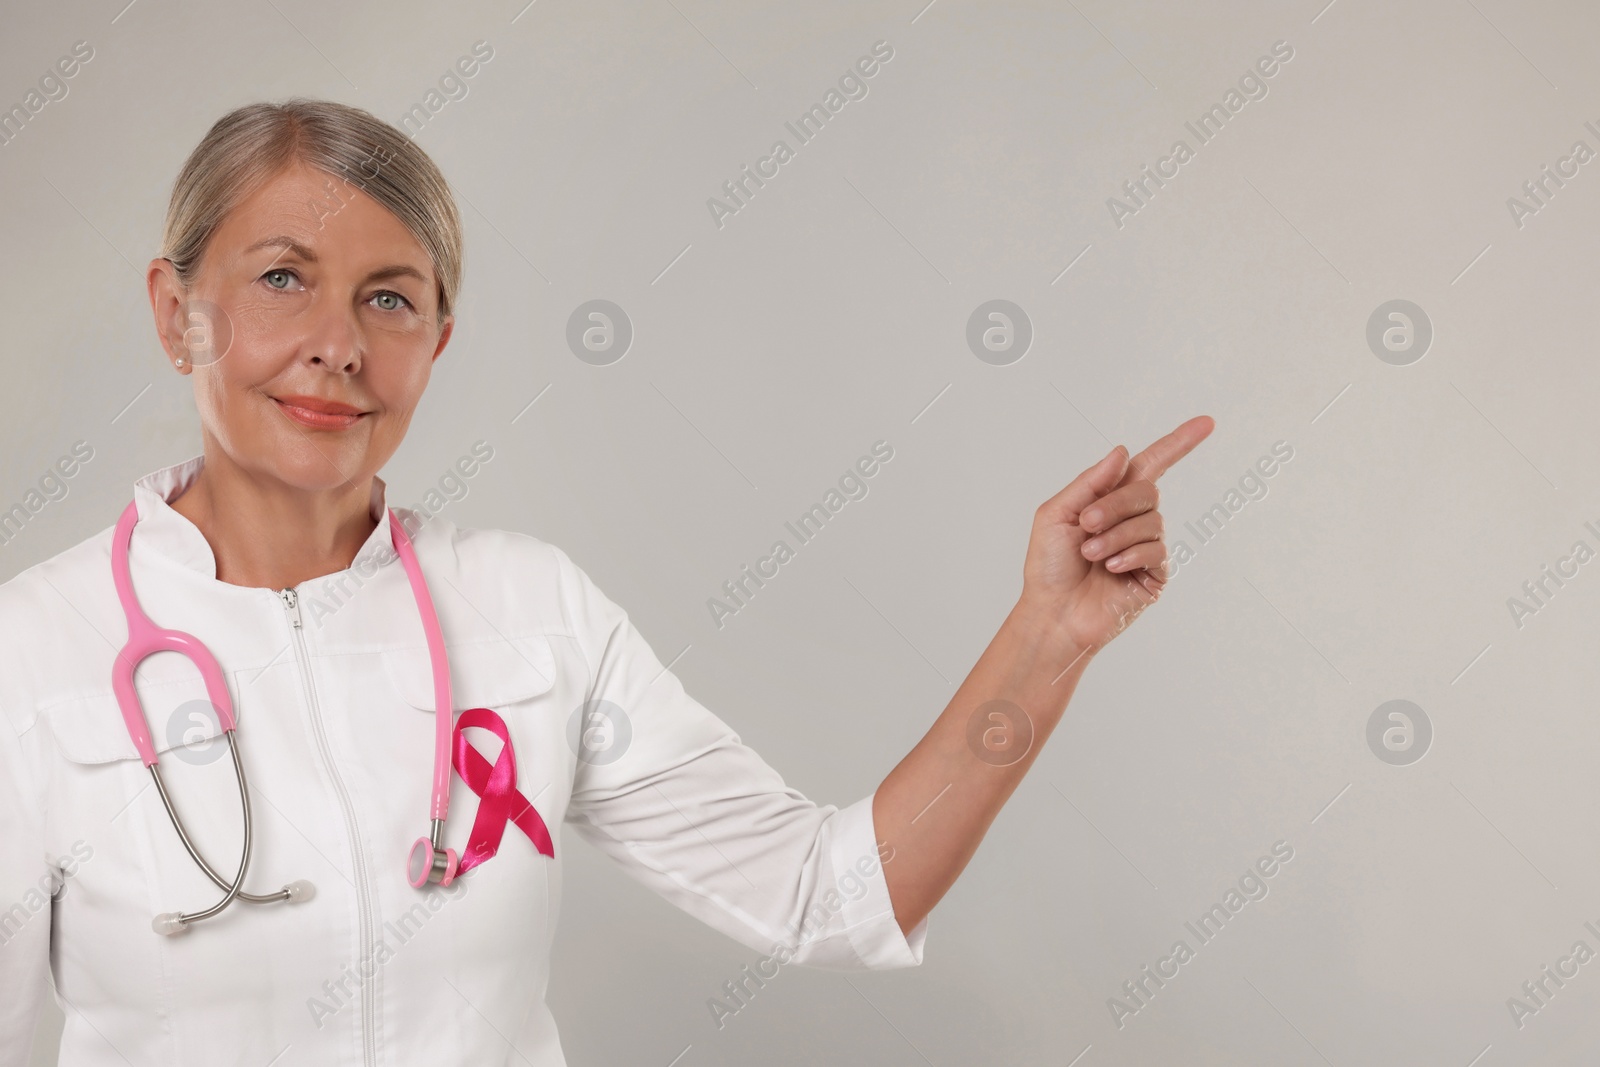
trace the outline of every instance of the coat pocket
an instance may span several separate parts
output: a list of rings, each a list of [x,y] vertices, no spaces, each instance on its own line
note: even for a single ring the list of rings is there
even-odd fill
[[[179,660],[178,667],[136,682],[141,708],[157,755],[173,752],[177,758],[190,763],[208,763],[226,754],[226,742],[222,740],[220,724],[198,671]],[[105,690],[61,699],[40,708],[40,714],[48,723],[61,754],[74,763],[97,764],[139,758],[117,699],[109,684]],[[242,728],[245,718],[239,703],[240,682],[236,672],[225,672],[237,720]]]
[[[515,787],[536,810],[551,835],[556,834],[569,802],[575,757],[567,738],[575,706],[569,702],[570,678],[561,679],[561,658],[546,635],[533,636],[449,646],[455,730],[460,730],[460,713],[477,708],[487,709],[502,722],[514,756]],[[434,692],[426,649],[385,651],[386,671],[403,704],[434,718]],[[452,773],[451,800],[452,844],[464,850],[480,797],[458,769]],[[433,750],[432,729],[406,728],[408,752],[393,756],[409,766],[424,767]],[[505,749],[489,730],[474,726],[460,736],[491,765],[497,765]],[[523,834],[522,830],[509,830],[513,837]]]
[[[539,635],[467,644],[447,646],[454,712],[478,707],[499,708],[542,695],[554,687],[556,672],[555,656],[548,637]],[[431,713],[435,710],[435,692],[430,656],[425,646],[386,651],[383,655],[385,671],[394,690],[407,705]]]
[[[526,799],[550,839],[558,838],[570,796],[573,759],[564,737],[573,678],[560,678],[562,658],[546,635],[447,646],[451,672],[453,713],[485,707],[501,719],[509,736],[516,772],[513,788]],[[457,958],[476,960],[487,972],[524,967],[547,957],[553,929],[553,900],[559,881],[558,860],[541,852],[534,838],[538,827],[504,823],[496,852],[460,877],[455,884],[474,901],[465,908],[452,906],[446,929]],[[401,703],[420,712],[416,728],[406,727],[408,752],[394,756],[406,762],[418,790],[406,810],[424,811],[423,773],[433,749],[431,722],[435,700],[429,656],[424,646],[384,651],[385,672]],[[445,842],[462,854],[475,842],[482,796],[453,770]],[[498,765],[507,750],[488,731],[474,728],[463,737],[490,765]],[[404,845],[395,831],[395,849],[408,848],[421,821],[406,820]],[[563,857],[558,840],[553,847]]]

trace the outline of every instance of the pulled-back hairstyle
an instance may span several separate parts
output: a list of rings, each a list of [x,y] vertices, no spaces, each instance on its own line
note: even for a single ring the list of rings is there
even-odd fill
[[[262,102],[239,107],[218,119],[188,157],[174,184],[164,226],[161,257],[171,261],[183,286],[192,286],[209,240],[231,210],[272,177],[299,161],[350,184],[332,186],[330,215],[354,185],[397,217],[429,254],[438,283],[438,321],[442,322],[455,306],[463,270],[463,245],[459,213],[446,180],[429,156],[399,130],[362,109],[330,101],[295,98],[280,104]]]

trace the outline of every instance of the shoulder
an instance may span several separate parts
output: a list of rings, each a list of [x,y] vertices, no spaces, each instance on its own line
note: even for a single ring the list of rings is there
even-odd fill
[[[394,508],[411,536],[420,563],[432,587],[435,574],[472,602],[471,607],[488,618],[500,619],[525,631],[573,635],[574,619],[583,613],[581,602],[590,583],[565,550],[536,536],[512,530],[460,526],[440,516],[429,518],[414,509]]]
[[[114,631],[105,631],[106,620],[118,610],[113,585],[109,579],[113,525],[105,528],[65,550],[26,569],[0,585],[0,716],[9,716],[19,732],[30,727],[39,701],[73,681],[55,676],[61,662],[57,653],[62,642],[111,640]]]

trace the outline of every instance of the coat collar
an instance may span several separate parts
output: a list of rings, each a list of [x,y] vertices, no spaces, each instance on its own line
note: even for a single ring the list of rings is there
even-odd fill
[[[217,573],[214,555],[208,542],[197,527],[169,504],[192,484],[204,467],[205,458],[202,454],[142,476],[134,484],[134,495],[139,517],[136,533],[140,550],[153,552],[213,580]],[[386,505],[386,482],[374,475],[368,513],[377,521],[375,527],[353,560],[351,568],[371,558],[378,566],[394,558]]]

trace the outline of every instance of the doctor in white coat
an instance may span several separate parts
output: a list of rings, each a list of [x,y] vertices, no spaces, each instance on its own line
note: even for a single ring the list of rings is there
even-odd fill
[[[397,449],[450,334],[463,263],[459,219],[445,180],[423,151],[391,126],[346,105],[302,100],[242,107],[217,121],[180,171],[147,289],[171,368],[193,380],[204,453],[138,479],[124,520],[0,586],[0,1062],[24,1062],[50,970],[67,1019],[60,1062],[75,1067],[139,1064],[564,1064],[555,1022],[545,1003],[548,955],[560,899],[563,822],[671,902],[764,956],[760,973],[787,963],[834,968],[897,968],[921,963],[927,915],[958,875],[1050,733],[1093,655],[1161,592],[1168,570],[1154,479],[1211,432],[1210,419],[1194,418],[1134,458],[1119,445],[1036,511],[1018,603],[929,732],[871,794],[841,809],[803,798],[667,672],[626,616],[560,548],[520,533],[468,529],[387,504],[379,471]],[[194,662],[165,650],[138,665],[134,715],[112,681],[134,658],[139,621],[192,635],[216,660],[222,692],[208,691]]]

